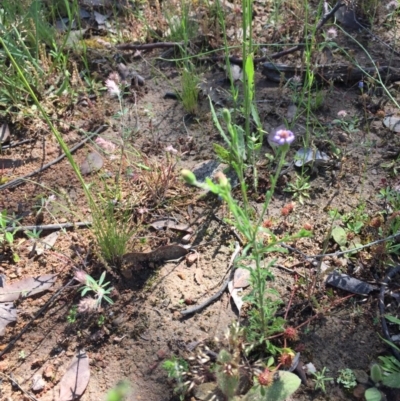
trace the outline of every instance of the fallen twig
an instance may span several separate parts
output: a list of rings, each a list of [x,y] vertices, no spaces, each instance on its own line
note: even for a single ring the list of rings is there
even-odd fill
[[[231,273],[229,273],[227,279],[223,283],[218,291],[211,297],[201,304],[181,311],[181,315],[185,316],[199,312],[219,298],[224,292],[228,286],[228,284],[231,279]],[[235,249],[233,253],[228,267],[228,272],[234,264],[234,262],[240,251],[240,246],[238,242],[236,242]]]
[[[185,43],[181,42],[157,42],[155,43],[141,44],[137,45],[133,44],[125,44],[117,45],[116,48],[120,50],[150,50],[158,48],[170,48],[174,47],[181,46]]]
[[[24,226],[14,227],[10,227],[5,230],[6,232],[10,232],[29,231],[34,231],[59,230],[68,228],[79,227],[84,227],[91,226],[93,222],[79,222],[75,223],[66,223],[58,224],[38,225]]]
[[[22,177],[20,177],[7,183],[0,186],[0,190],[10,188],[14,188],[24,183],[26,179],[31,177],[43,171],[62,160],[66,155],[65,153],[48,163],[28,174]],[[103,125],[97,129],[94,133],[92,133],[83,140],[70,149],[69,152],[72,153],[76,150],[82,146],[90,139],[102,132],[108,126]]]
[[[1,146],[1,150],[5,150],[11,148],[19,146],[23,144],[28,143],[35,141],[35,139],[33,138],[29,139],[27,139],[20,141],[16,142],[12,142],[7,145],[5,145]]]
[[[329,256],[340,256],[345,254],[354,252],[359,251],[365,248],[367,248],[380,243],[386,242],[392,239],[396,238],[400,236],[400,232],[397,232],[397,233],[382,239],[371,242],[364,245],[359,246],[355,248],[349,249],[345,251],[341,251],[325,254],[312,255],[310,256],[304,253],[296,248],[290,246],[284,243],[278,243],[282,246],[293,252],[295,252],[303,256],[306,260],[323,258]]]
[[[10,381],[12,385],[16,387],[30,399],[33,401],[37,401],[39,400],[35,397],[29,392],[23,389],[19,383],[12,377],[2,372],[0,372],[1,376],[2,375]]]
[[[59,289],[45,304],[31,319],[19,333],[19,334],[14,337],[8,344],[0,353],[0,358],[12,348],[15,344],[23,335],[30,327],[37,318],[52,304],[55,300],[66,288],[70,287],[75,280],[75,278],[72,278],[67,284]]]

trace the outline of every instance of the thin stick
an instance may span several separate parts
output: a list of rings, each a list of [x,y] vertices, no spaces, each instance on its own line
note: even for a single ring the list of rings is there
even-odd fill
[[[29,139],[27,139],[16,142],[11,142],[10,144],[1,146],[1,150],[5,150],[11,148],[19,146],[23,144],[28,143],[35,141],[35,139],[33,138]]]
[[[199,312],[219,298],[224,292],[228,286],[228,284],[231,279],[231,273],[230,275],[229,273],[227,278],[223,283],[218,291],[211,297],[201,304],[187,309],[180,312],[184,316],[185,316]],[[241,248],[238,242],[236,242],[236,244],[235,249],[233,253],[228,267],[228,271],[231,269],[237,256],[239,253]]]
[[[117,45],[116,48],[120,50],[150,50],[158,48],[170,48],[184,45],[184,42],[157,42],[155,43],[141,44],[137,45],[133,44],[125,44]]]
[[[40,225],[24,226],[14,227],[10,227],[5,230],[7,232],[13,232],[13,233],[21,231],[38,231],[55,230],[59,230],[68,228],[79,227],[84,227],[91,226],[93,222],[79,222],[75,223],[66,223],[58,224]]]
[[[57,163],[67,155],[65,153],[48,163],[28,174],[22,177],[20,177],[7,183],[0,186],[0,190],[10,188],[14,188],[24,183],[26,179],[31,177],[45,170],[51,166]],[[102,125],[93,133],[88,136],[83,140],[69,150],[71,154],[76,150],[82,146],[90,139],[97,135],[101,132],[108,126]]]
[[[284,243],[280,243],[280,245],[294,252],[298,253],[304,257],[306,259],[313,259],[322,258],[328,256],[339,256],[361,250],[383,242],[386,242],[392,239],[396,238],[400,236],[400,231],[396,233],[383,239],[377,240],[361,246],[344,251],[325,254],[312,255],[310,256],[297,249],[287,245]]]
[[[2,375],[9,380],[12,384],[12,385],[16,387],[22,392],[29,398],[33,401],[37,401],[39,400],[35,397],[29,392],[23,389],[19,383],[12,377],[2,372],[0,372],[1,376]]]
[[[0,358],[12,348],[15,344],[30,327],[35,320],[52,304],[55,300],[66,288],[70,287],[75,280],[75,278],[72,278],[67,284],[59,289],[42,308],[39,309],[39,310],[34,316],[25,326],[20,332],[20,333],[11,340],[8,344],[0,353]]]

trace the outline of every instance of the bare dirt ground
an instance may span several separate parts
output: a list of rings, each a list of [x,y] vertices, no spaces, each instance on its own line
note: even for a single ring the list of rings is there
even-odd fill
[[[191,243],[197,258],[192,265],[188,257],[174,261],[133,266],[131,276],[118,271],[106,274],[115,289],[111,295],[114,304],[103,308],[104,323],[99,325],[96,318],[81,313],[73,324],[67,321],[68,312],[81,299],[76,282],[68,286],[48,304],[49,300],[72,279],[75,268],[83,268],[97,279],[105,269],[95,250],[95,238],[89,228],[73,228],[61,233],[53,249],[32,257],[28,248],[30,242],[21,234],[17,236],[19,262],[13,262],[10,252],[0,255],[0,271],[9,283],[25,277],[57,273],[57,283],[46,293],[16,301],[18,321],[7,328],[2,338],[0,372],[3,376],[1,387],[1,400],[58,400],[58,384],[76,351],[83,348],[89,357],[91,377],[82,401],[103,399],[106,391],[125,378],[133,389],[127,400],[165,401],[179,399],[173,392],[174,385],[160,365],[173,355],[185,358],[196,354],[193,343],[207,344],[217,353],[221,347],[214,337],[222,340],[229,325],[237,319],[246,325],[246,307],[239,316],[228,292],[199,313],[183,318],[180,311],[213,295],[226,277],[236,238],[230,226],[219,220],[230,215],[225,205],[211,196],[201,197],[201,191],[185,186],[178,176],[182,168],[195,169],[201,161],[216,160],[213,143],[224,144],[212,122],[207,96],[201,95],[197,115],[189,118],[179,101],[163,96],[180,85],[178,65],[157,59],[161,51],[156,49],[137,58],[128,53],[129,65],[146,79],[143,87],[133,87],[125,98],[130,118],[124,125],[131,133],[126,155],[123,160],[122,197],[139,228],[131,244],[131,250],[146,252],[168,244],[181,243],[184,233],[169,229],[155,230],[148,224],[163,218],[172,218],[192,228]],[[308,125],[306,114],[300,115],[293,128],[297,136],[288,158],[292,160],[308,130],[315,146],[328,154],[334,162],[313,172],[310,177],[310,198],[296,204],[287,216],[281,209],[292,201],[292,195],[284,190],[299,172],[292,168],[282,176],[268,214],[272,230],[278,235],[309,226],[314,236],[289,245],[309,256],[340,250],[329,234],[333,219],[327,211],[337,209],[342,216],[364,205],[365,225],[358,236],[363,244],[382,237],[370,221],[381,215],[386,205],[377,195],[382,188],[396,187],[398,179],[382,163],[396,159],[399,149],[397,134],[384,127],[378,113],[367,112],[368,125],[359,123],[365,116],[365,103],[376,106],[383,97],[373,95],[366,100],[362,98],[357,82],[321,86],[322,104],[312,112],[319,124]],[[281,315],[288,309],[289,325],[297,326],[318,315],[300,329],[300,338],[293,348],[301,351],[303,363],[311,362],[319,369],[329,368],[328,376],[337,377],[339,369],[349,368],[367,373],[376,358],[389,352],[381,340],[377,291],[362,297],[324,284],[324,276],[317,276],[317,265],[294,251],[284,255],[270,255],[278,258],[274,268],[275,280],[269,284],[278,290],[283,300]],[[14,188],[0,188],[0,209],[18,217],[21,226],[90,221],[90,212],[81,187],[68,161],[64,159]],[[119,143],[122,122],[114,117],[119,108],[118,101],[104,93],[75,101],[59,120],[58,125],[70,149],[84,138],[78,127],[91,133],[105,124],[101,137]],[[3,150],[0,157],[1,176],[11,180],[26,175],[58,157],[63,152],[45,126],[32,126],[27,129],[11,124],[13,142],[33,138],[31,143]],[[283,123],[293,99],[293,89],[267,79],[257,65],[256,84],[259,112],[267,132]],[[350,258],[331,256],[324,259],[328,271],[335,268],[365,281],[378,283],[392,261],[377,247],[371,247]],[[173,173],[162,195],[155,195],[152,178],[135,164],[134,149],[154,168],[167,165],[166,150],[169,145],[178,151]],[[314,382],[309,378],[291,400],[351,400],[355,397],[334,382],[327,382],[327,394],[314,390]],[[99,172],[84,177],[93,189],[104,188],[107,182],[112,183],[118,171],[120,158],[102,153],[104,164]],[[218,64],[208,62],[201,65],[203,82],[210,87],[229,88]],[[261,190],[253,195],[255,209],[261,207],[264,191],[268,188],[271,166],[262,159],[259,163]],[[80,164],[91,150],[102,152],[92,138],[72,155]],[[332,123],[344,109],[347,121],[358,120],[357,130],[347,131]],[[373,38],[366,38],[369,52],[383,63],[389,54],[381,47],[377,48]],[[32,378],[37,375],[44,379],[44,388],[36,393],[31,390]],[[42,213],[38,213],[40,202],[52,195],[56,197]],[[262,21],[264,8],[257,2],[254,21]],[[298,54],[288,56],[278,62],[296,65]],[[399,112],[389,103],[382,109],[385,116]],[[260,38],[269,43],[272,33],[255,30]],[[349,46],[349,39],[341,33],[336,43]],[[274,154],[266,141],[260,154]],[[114,68],[111,63],[100,77],[104,80]],[[399,400],[399,394],[391,394],[388,400]],[[27,324],[23,337],[14,340]],[[203,381],[214,381],[211,373]],[[203,399],[191,394],[188,399]],[[398,67],[399,59],[390,61]],[[44,304],[47,308],[37,316]]]

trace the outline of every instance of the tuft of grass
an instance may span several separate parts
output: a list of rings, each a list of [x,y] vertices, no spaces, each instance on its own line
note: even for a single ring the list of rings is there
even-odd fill
[[[128,243],[134,234],[135,232],[128,217],[118,213],[113,202],[103,200],[100,205],[92,209],[93,225],[93,229],[102,257],[113,266],[120,267],[122,263],[122,256],[127,253],[127,249]]]
[[[194,73],[194,68],[191,68],[191,64],[189,63],[185,68],[184,66],[181,77],[181,98],[183,106],[186,112],[194,115],[197,111],[198,106],[199,84],[199,80],[198,76]]]

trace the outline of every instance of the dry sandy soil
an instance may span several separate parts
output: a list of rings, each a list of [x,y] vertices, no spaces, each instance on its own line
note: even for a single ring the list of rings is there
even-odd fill
[[[201,196],[201,191],[185,186],[178,176],[182,168],[196,169],[203,162],[216,159],[212,143],[224,144],[212,122],[208,98],[201,92],[196,116],[188,116],[178,100],[164,95],[179,87],[179,67],[175,62],[157,60],[163,50],[156,49],[139,55],[123,51],[128,66],[134,68],[145,80],[144,86],[131,85],[124,99],[130,117],[123,120],[114,118],[119,109],[118,100],[104,92],[91,97],[81,96],[64,112],[57,124],[69,149],[85,138],[80,129],[91,132],[105,125],[99,136],[118,145],[123,128],[129,132],[121,175],[121,203],[138,229],[130,244],[130,250],[146,252],[168,244],[182,243],[187,232],[168,229],[155,230],[149,223],[168,218],[190,227],[190,242],[193,252],[178,260],[129,266],[132,275],[117,270],[106,273],[114,288],[111,295],[114,305],[102,304],[103,325],[97,325],[98,315],[78,314],[75,323],[67,323],[68,312],[81,300],[77,282],[68,285],[76,269],[83,269],[97,279],[105,269],[99,257],[93,232],[88,227],[68,229],[60,234],[53,248],[33,257],[28,249],[30,241],[21,234],[17,234],[16,247],[20,260],[14,263],[9,251],[0,255],[0,270],[9,284],[25,277],[57,273],[56,283],[48,292],[16,301],[18,321],[7,327],[3,337],[0,367],[2,400],[58,400],[59,382],[78,349],[84,349],[89,357],[91,377],[82,401],[104,399],[104,393],[125,378],[133,388],[127,400],[165,401],[179,399],[173,392],[174,384],[161,366],[164,360],[173,356],[186,358],[196,354],[193,343],[208,344],[215,353],[224,345],[224,336],[229,325],[238,320],[246,325],[246,307],[240,315],[227,291],[217,300],[199,313],[184,318],[179,311],[205,300],[216,292],[226,277],[237,237],[231,227],[219,220],[229,216],[226,206],[212,196]],[[295,232],[307,224],[314,236],[289,244],[309,256],[340,250],[329,234],[332,222],[328,211],[337,209],[341,215],[359,210],[367,216],[358,237],[363,244],[382,237],[371,221],[388,209],[378,195],[381,188],[396,187],[398,178],[382,165],[397,158],[399,150],[397,134],[383,126],[381,117],[398,113],[391,101],[368,112],[367,107],[382,103],[378,92],[363,100],[356,82],[335,82],[318,88],[324,99],[313,112],[313,124],[301,110],[293,128],[297,138],[287,158],[292,161],[307,132],[318,149],[327,153],[333,163],[311,172],[309,197],[302,204],[296,200],[294,209],[287,215],[281,211],[293,198],[285,189],[301,170],[291,168],[281,177],[267,216],[276,234]],[[324,284],[325,275],[317,275],[315,259],[307,260],[298,252],[267,256],[278,258],[273,271],[276,279],[267,284],[278,290],[282,298],[281,315],[289,308],[288,322],[295,327],[318,315],[300,328],[300,338],[293,348],[300,350],[302,363],[312,362],[318,370],[329,368],[328,376],[337,377],[339,369],[350,368],[365,374],[378,356],[389,352],[379,337],[381,330],[378,309],[378,290],[362,297]],[[16,216],[20,225],[91,221],[90,211],[80,184],[67,160],[63,159],[14,188],[0,187],[0,209]],[[11,180],[26,175],[58,157],[63,152],[44,125],[22,129],[11,123],[12,143],[31,138],[33,142],[5,149],[0,154],[1,176]],[[256,93],[260,116],[267,132],[283,123],[290,108],[295,91],[291,86],[273,82],[262,75],[262,64],[257,64]],[[323,258],[327,269],[335,268],[369,283],[379,282],[393,261],[377,246],[368,248],[350,258],[343,255]],[[94,141],[94,137],[72,155],[79,164],[94,150],[101,154],[105,165],[98,172],[84,177],[94,191],[113,185],[120,163],[119,151],[107,155]],[[333,382],[326,382],[327,394],[314,389],[314,384],[309,377],[291,400],[351,400],[355,397]],[[230,89],[218,62],[201,62],[202,88]],[[272,168],[263,155],[273,153],[265,140],[259,159],[260,191],[251,194],[255,209],[260,209]],[[392,65],[399,66],[399,60],[369,36],[367,50],[382,63],[390,56]],[[149,172],[139,168],[134,150],[140,152],[142,162],[155,171],[174,165],[167,186]],[[332,123],[343,109],[346,113],[345,121],[356,121],[356,129],[350,132]],[[336,41],[340,47],[351,46],[361,63],[365,55],[340,31]],[[31,388],[32,378],[38,374],[44,378],[44,389],[35,393]],[[111,63],[101,71],[99,79],[104,81],[115,66]],[[279,63],[294,65],[299,53],[280,59]],[[38,214],[38,204],[51,195],[56,197]],[[256,2],[255,21],[263,21],[262,6]],[[388,82],[394,97],[399,100],[394,82]],[[177,150],[177,155],[166,153],[168,145]],[[390,394],[388,400],[399,400],[399,394]],[[29,324],[20,339],[13,340]],[[203,380],[214,381],[210,372]],[[352,31],[352,37],[366,34]],[[188,399],[204,399],[191,394]],[[41,314],[37,315],[43,305],[48,305]],[[105,49],[112,56],[116,49]],[[11,376],[19,385],[12,385]],[[52,231],[42,231],[42,237]]]

